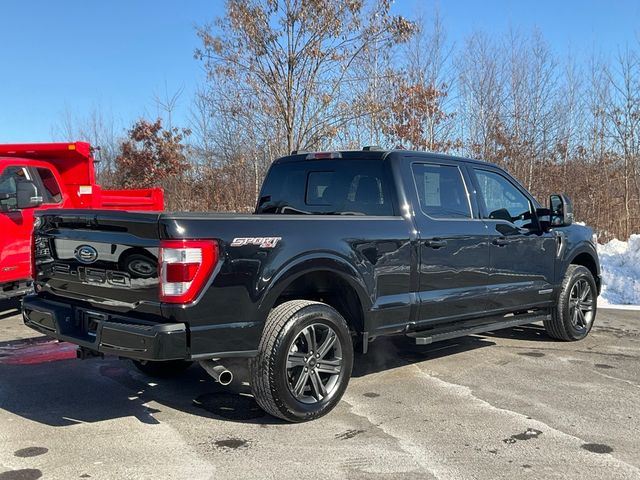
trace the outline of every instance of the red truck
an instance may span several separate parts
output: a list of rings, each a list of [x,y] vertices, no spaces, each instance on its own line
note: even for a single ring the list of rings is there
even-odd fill
[[[85,142],[68,143],[22,144],[0,144],[0,300],[21,295],[31,289],[31,237],[35,211],[56,208],[160,211],[164,204],[163,191],[159,188],[131,190],[104,190],[96,183],[93,154],[90,144]]]

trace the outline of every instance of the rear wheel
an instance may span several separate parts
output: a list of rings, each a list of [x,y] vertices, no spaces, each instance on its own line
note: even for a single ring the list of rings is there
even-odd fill
[[[269,314],[260,343],[258,355],[250,363],[252,391],[259,406],[272,415],[293,422],[299,422],[315,419],[331,411],[341,399],[350,378],[353,362],[353,347],[351,337],[345,320],[335,309],[323,303],[299,300],[282,303]]]
[[[158,378],[168,378],[176,376],[182,373],[191,366],[193,362],[181,360],[159,361],[133,360],[131,361],[137,369],[148,376]]]
[[[578,265],[570,265],[565,275],[557,305],[552,312],[551,319],[544,322],[547,333],[554,338],[566,341],[580,340],[586,337],[592,328],[597,310],[597,288],[592,274],[586,267]]]

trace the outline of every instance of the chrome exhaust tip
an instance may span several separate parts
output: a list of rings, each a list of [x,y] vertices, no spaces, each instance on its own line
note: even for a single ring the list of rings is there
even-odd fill
[[[224,386],[226,386],[232,383],[234,377],[232,372],[222,365],[213,360],[207,360],[203,361],[200,361],[200,364],[211,377],[217,382]]]

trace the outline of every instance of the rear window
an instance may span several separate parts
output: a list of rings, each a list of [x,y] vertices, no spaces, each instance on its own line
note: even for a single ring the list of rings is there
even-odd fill
[[[39,167],[36,169],[44,190],[43,193],[43,199],[45,204],[56,204],[62,202],[62,196],[60,188],[52,172],[46,168]]]
[[[390,187],[382,160],[320,160],[277,164],[272,166],[265,180],[256,212],[261,213],[290,214],[316,214],[392,216],[394,212]]]

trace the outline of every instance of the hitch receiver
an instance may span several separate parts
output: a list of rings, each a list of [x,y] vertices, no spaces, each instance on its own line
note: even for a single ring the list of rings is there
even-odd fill
[[[97,357],[103,358],[104,354],[103,353],[80,346],[76,351],[76,357],[79,359],[84,360]]]

